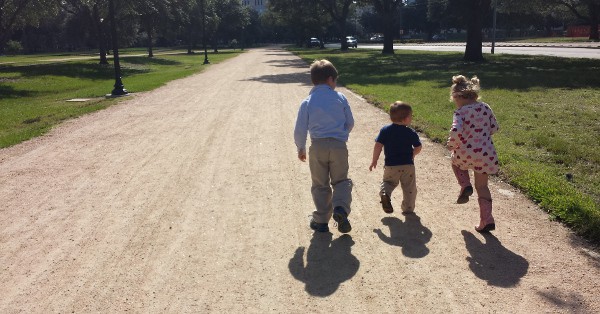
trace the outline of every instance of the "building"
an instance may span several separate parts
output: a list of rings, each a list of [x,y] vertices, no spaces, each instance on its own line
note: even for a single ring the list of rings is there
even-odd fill
[[[249,6],[255,10],[259,13],[261,13],[265,11],[268,0],[241,0],[242,5],[247,6]]]

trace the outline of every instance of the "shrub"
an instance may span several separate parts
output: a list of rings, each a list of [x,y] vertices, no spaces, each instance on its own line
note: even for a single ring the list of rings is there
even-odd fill
[[[7,54],[17,54],[23,51],[23,47],[20,42],[11,40],[7,42],[6,49]]]

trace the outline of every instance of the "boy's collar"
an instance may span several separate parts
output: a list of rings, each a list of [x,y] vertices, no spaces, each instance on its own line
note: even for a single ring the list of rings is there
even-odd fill
[[[323,84],[319,84],[312,87],[314,88],[312,88],[310,93],[312,93],[314,90],[318,89],[327,88],[333,90],[328,84],[324,83]]]

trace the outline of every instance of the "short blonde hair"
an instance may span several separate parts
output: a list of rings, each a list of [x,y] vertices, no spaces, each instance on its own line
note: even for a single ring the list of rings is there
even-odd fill
[[[390,106],[389,111],[391,121],[396,123],[400,123],[412,114],[412,107],[408,104],[404,102],[400,101],[396,101]]]
[[[479,100],[480,85],[480,81],[477,76],[473,76],[470,80],[462,75],[457,75],[452,77],[452,84],[450,98],[451,102],[453,97],[459,97],[467,99]]]
[[[328,78],[331,77],[335,80],[337,80],[338,74],[337,70],[331,62],[325,59],[320,60],[316,60],[310,65],[311,80],[314,86],[315,85],[326,83]]]

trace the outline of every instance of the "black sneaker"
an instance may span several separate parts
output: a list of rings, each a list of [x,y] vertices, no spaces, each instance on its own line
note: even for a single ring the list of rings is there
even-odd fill
[[[394,211],[392,206],[390,197],[384,192],[382,192],[380,196],[381,196],[381,201],[382,207],[385,213],[393,213],[393,211]]]
[[[327,232],[329,231],[328,224],[326,223],[318,223],[313,220],[315,219],[311,219],[310,224],[310,228],[318,232]]]
[[[473,193],[473,189],[472,186],[466,186],[461,192],[456,202],[458,203],[456,204],[463,204],[468,202],[469,200],[469,195],[470,197]]]
[[[338,231],[342,233],[346,233],[350,232],[352,228],[350,223],[347,217],[348,216],[346,212],[343,207],[339,206],[334,208],[333,214],[333,218],[337,223]]]

